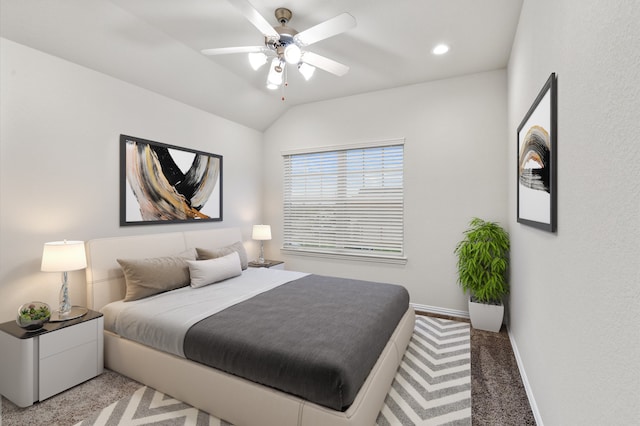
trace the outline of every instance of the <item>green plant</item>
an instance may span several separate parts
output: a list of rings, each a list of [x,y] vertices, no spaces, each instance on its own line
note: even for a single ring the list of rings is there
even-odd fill
[[[30,304],[27,308],[21,309],[20,314],[21,319],[25,321],[29,321],[40,320],[47,318],[49,318],[51,314],[47,306],[43,306],[37,307],[33,304]]]
[[[503,296],[509,293],[508,275],[509,253],[510,246],[508,233],[498,224],[494,222],[487,222],[478,218],[472,218],[468,228],[464,233],[465,237],[457,245],[454,252],[458,257],[457,266],[458,282],[465,292],[469,291],[473,299],[478,302],[496,304],[501,303]]]

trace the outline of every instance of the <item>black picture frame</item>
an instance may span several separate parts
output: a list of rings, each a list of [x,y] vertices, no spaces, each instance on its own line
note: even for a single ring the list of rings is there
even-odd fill
[[[557,228],[557,80],[555,72],[551,74],[517,129],[517,161],[516,165],[517,181],[517,222],[549,232],[556,232]]]
[[[125,135],[120,135],[120,226],[223,221],[223,156]]]

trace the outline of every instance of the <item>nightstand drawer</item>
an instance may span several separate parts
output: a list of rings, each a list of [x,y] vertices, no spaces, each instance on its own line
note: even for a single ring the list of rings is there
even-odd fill
[[[62,329],[54,333],[45,334],[40,337],[40,352],[39,357],[41,360],[50,356],[63,352],[80,345],[97,340],[97,320],[92,320],[86,322]]]
[[[39,377],[39,400],[42,401],[54,395],[92,378],[99,374],[97,362],[97,356],[98,344],[95,341],[76,346],[71,349],[40,360]]]

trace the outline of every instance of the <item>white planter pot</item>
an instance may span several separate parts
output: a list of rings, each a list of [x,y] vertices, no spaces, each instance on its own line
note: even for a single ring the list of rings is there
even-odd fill
[[[469,299],[469,311],[472,327],[477,329],[495,332],[499,332],[502,324],[504,313],[504,308],[503,304],[495,305],[473,302]]]

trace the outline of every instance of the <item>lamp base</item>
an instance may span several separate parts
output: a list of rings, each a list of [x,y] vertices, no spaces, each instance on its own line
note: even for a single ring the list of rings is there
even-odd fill
[[[83,316],[88,312],[88,308],[77,306],[72,306],[70,311],[66,313],[62,314],[58,311],[53,311],[49,320],[51,322],[60,322],[74,319],[79,318]]]

